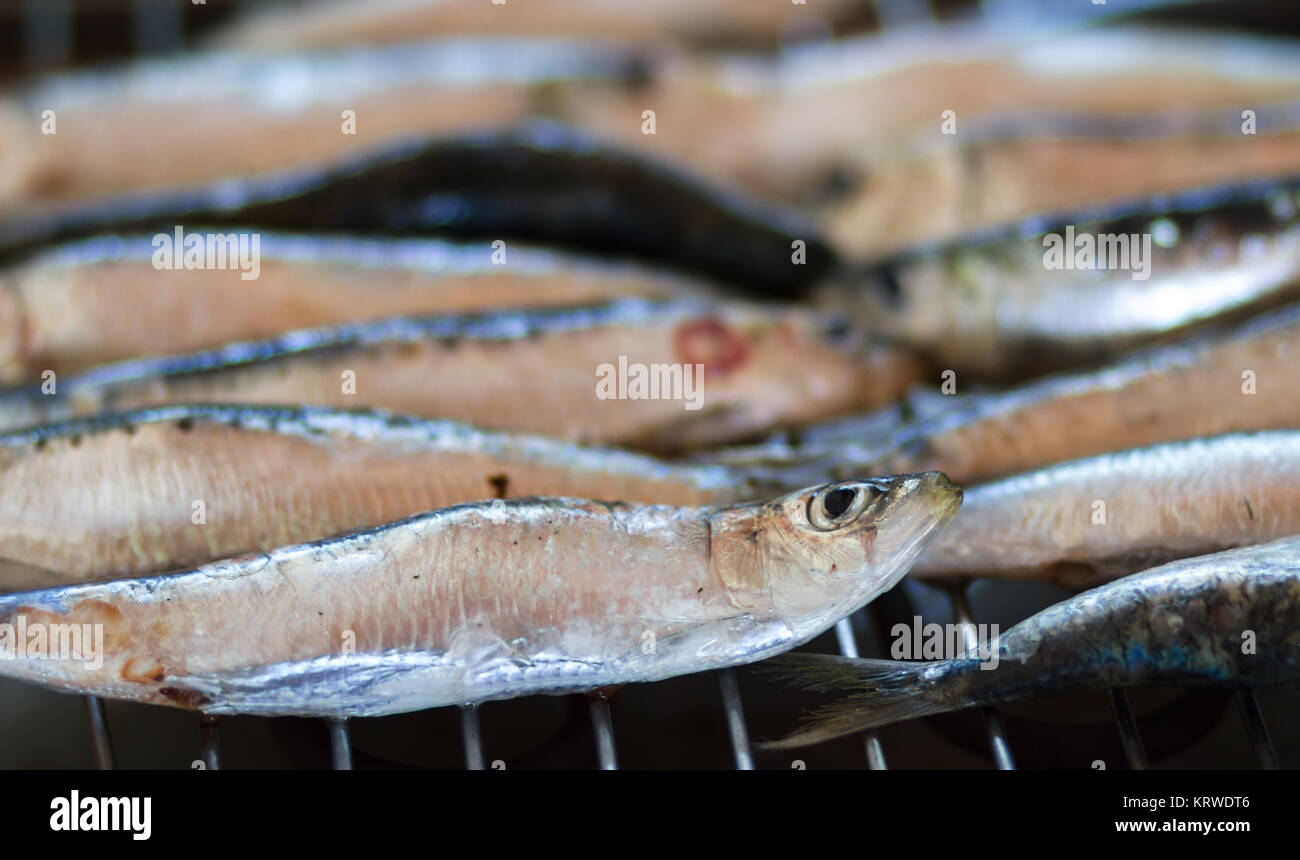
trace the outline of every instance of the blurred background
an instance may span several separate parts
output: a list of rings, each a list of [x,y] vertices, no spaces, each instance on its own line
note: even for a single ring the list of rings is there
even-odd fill
[[[1261,135],[1277,135],[1265,153],[1163,160],[1161,136],[1213,138],[1234,133],[1243,106],[1289,105],[1300,96],[1300,3],[1290,0],[1050,2],[1046,0],[535,0],[376,0],[372,2],[240,0],[0,0],[0,210],[17,215],[51,204],[338,158],[405,135],[495,129],[538,117],[570,124],[607,142],[646,152],[720,185],[813,215],[841,254],[865,261],[906,246],[1138,188],[1152,191],[1300,167],[1300,125],[1262,119]],[[728,768],[735,764],[716,676],[704,674],[619,690],[610,703],[619,764],[629,768]],[[1231,695],[1213,691],[1135,690],[1130,697],[1150,759],[1156,767],[1253,767],[1255,762]],[[1010,748],[1019,767],[1126,767],[1107,695],[1096,692],[1003,707]],[[480,708],[485,759],[513,768],[596,767],[591,711],[583,696],[492,702]],[[0,768],[80,768],[95,764],[83,699],[0,680]],[[351,723],[356,767],[463,767],[460,713],[440,710]],[[199,726],[191,713],[111,702],[105,707],[118,767],[187,768],[198,756]],[[222,721],[223,766],[328,768],[331,752],[324,723],[316,720],[233,718]],[[978,711],[886,727],[880,739],[890,767],[993,767],[988,734]],[[952,604],[939,589],[908,582],[852,619],[863,656],[886,656],[882,631],[917,614],[941,623],[952,619]],[[1054,587],[980,581],[969,591],[972,617],[1006,627],[1067,595]],[[785,733],[810,701],[741,670],[737,674],[751,738]],[[1261,706],[1283,765],[1300,763],[1300,726],[1294,697],[1260,695]],[[860,737],[801,751],[806,767],[860,769],[867,764]],[[1151,150],[1126,170],[1107,172],[1078,155],[1083,139],[1112,143],[1097,159]],[[41,109],[58,112],[60,130],[48,147],[33,143]],[[954,109],[964,131],[950,141],[937,135],[939,113]],[[360,132],[350,139],[337,135],[339,109],[357,109]],[[758,767],[791,767],[792,756],[758,753]],[[641,134],[641,110],[657,110],[658,134]],[[953,180],[955,166],[983,165],[978,180]],[[835,653],[836,637],[829,632],[807,648]]]

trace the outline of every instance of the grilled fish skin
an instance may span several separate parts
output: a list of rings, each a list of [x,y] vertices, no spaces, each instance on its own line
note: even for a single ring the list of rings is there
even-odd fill
[[[115,361],[213,348],[229,342],[266,338],[296,329],[399,315],[478,311],[500,308],[587,304],[627,297],[663,298],[717,294],[710,284],[675,273],[510,243],[500,264],[488,244],[459,244],[430,239],[400,239],[289,234],[258,234],[258,277],[247,280],[240,269],[159,269],[152,263],[157,247],[148,236],[102,236],[61,246],[0,275],[0,377],[11,383],[34,379],[47,368],[61,374]]]
[[[777,491],[722,467],[676,465],[618,449],[585,448],[541,437],[493,432],[453,422],[328,409],[185,405],[86,418],[0,437],[0,590],[16,590],[177,570],[241,554],[312,541],[383,524],[437,508],[475,501],[541,495],[612,499],[647,504],[716,505],[770,496]]]
[[[1087,587],[1176,559],[1265,542],[1300,533],[1300,431],[1282,430],[1179,441],[1060,464],[966,489],[962,511],[912,569],[913,576],[982,576],[1046,579],[1067,587]]]
[[[100,200],[33,208],[0,220],[0,262],[13,261],[53,243],[108,232],[172,231],[179,224],[189,232],[247,230],[329,231],[529,240],[670,264],[742,286],[755,295],[797,296],[830,271],[836,259],[810,218],[710,185],[665,163],[599,144],[592,138],[554,124],[538,122],[501,132],[403,140],[347,159],[179,189],[129,193]]]
[[[556,693],[651,680],[757,660],[806,641],[895,583],[960,502],[960,491],[937,474],[868,479],[815,487],[766,502],[727,508],[637,506],[564,499],[500,500],[448,508],[345,537],[222,562],[169,576],[80,585],[0,596],[0,618],[16,631],[62,624],[103,624],[103,650],[88,662],[86,651],[0,660],[0,674],[58,689],[225,714],[371,716],[543,692]]]
[[[937,469],[964,486],[1092,455],[1201,436],[1300,426],[1300,401],[1291,396],[1300,348],[1300,305],[1292,305],[1234,326],[1201,333],[1174,344],[1151,348],[1094,371],[1053,376],[1003,391],[951,395],[952,407],[945,410],[936,405],[945,395],[926,396],[921,419],[890,426],[896,411],[828,422],[825,433],[812,428],[809,443],[770,443],[699,455],[734,467],[760,469],[774,479],[806,484],[806,476]]]
[[[214,350],[102,366],[72,377],[55,378],[52,395],[43,384],[0,391],[0,425],[15,429],[103,411],[192,402],[379,408],[404,414],[460,420],[488,428],[538,433],[581,442],[606,442],[663,451],[751,436],[785,424],[799,424],[891,399],[916,379],[917,364],[909,354],[864,341],[834,317],[802,310],[681,300],[655,301],[628,299],[602,305],[393,319],[293,332],[271,340],[232,344]],[[688,391],[684,368],[677,388],[656,398],[600,396],[601,365],[616,373],[622,356],[630,365],[691,365],[695,397]]]
[[[770,750],[798,747],[903,720],[961,709],[1059,693],[1136,686],[1215,686],[1242,689],[1294,689],[1300,681],[1300,536],[1265,544],[1182,560],[1122,579],[1049,607],[1010,629],[982,648],[999,658],[995,669],[983,671],[975,651],[947,661],[913,663],[800,654],[781,657],[777,672],[802,687],[851,693],[815,714],[807,726],[786,738],[765,744]],[[1254,649],[1243,647],[1246,631],[1253,632]]]
[[[994,378],[1035,375],[1112,357],[1122,351],[1190,331],[1211,322],[1256,313],[1300,296],[1300,174],[1128,200],[1111,206],[1033,218],[993,233],[941,247],[916,249],[866,270],[833,278],[820,293],[829,305],[850,310],[870,332],[887,335],[924,351],[938,367]],[[1045,244],[1057,236],[1072,264],[1076,249],[1066,236],[1124,236],[1123,268],[1047,269]]]

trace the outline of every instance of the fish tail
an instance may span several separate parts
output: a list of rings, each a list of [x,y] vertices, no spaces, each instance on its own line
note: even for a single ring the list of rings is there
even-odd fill
[[[940,687],[923,675],[943,662],[909,662],[812,654],[787,654],[762,664],[759,668],[763,673],[798,688],[822,692],[844,692],[845,696],[810,712],[798,729],[786,737],[758,744],[761,750],[791,749],[819,743],[896,722],[928,715],[947,710],[936,693]]]

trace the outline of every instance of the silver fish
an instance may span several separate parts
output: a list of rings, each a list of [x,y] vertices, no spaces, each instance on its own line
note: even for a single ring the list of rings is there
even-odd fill
[[[961,492],[938,473],[822,485],[755,504],[720,508],[647,506],[542,498],[454,506],[340,538],[230,560],[167,576],[71,586],[0,596],[0,630],[14,646],[0,664],[0,674],[67,691],[223,713],[370,716],[539,693],[560,693],[667,677],[758,660],[807,641],[896,582],[960,504]],[[88,632],[74,644],[69,630]],[[39,632],[49,649],[34,648]]]
[[[813,654],[786,655],[773,665],[776,672],[802,687],[850,694],[814,713],[807,725],[786,738],[763,745],[773,749],[798,747],[904,720],[971,707],[1059,693],[1136,686],[1212,686],[1242,689],[1295,689],[1300,682],[1300,536],[1271,543],[1182,560],[1110,583],[1041,611],[987,643],[954,659],[932,662],[861,660]]]
[[[158,266],[160,243],[150,235],[102,236],[58,246],[0,274],[0,378],[12,381],[31,379],[47,368],[61,374],[108,362],[213,348],[229,342],[270,337],[298,329],[399,315],[486,311],[490,309],[584,304],[623,298],[709,297],[710,287],[683,274],[511,243],[507,255],[497,258],[488,243],[455,243],[433,239],[288,234],[232,230],[222,234],[250,253],[224,268],[181,268],[182,247],[175,243],[175,268]]]
[[[182,569],[231,556],[326,538],[444,507],[473,501],[541,495],[611,499],[649,504],[718,505],[766,497],[791,488],[763,486],[721,466],[677,465],[616,448],[586,448],[544,437],[494,432],[450,421],[328,409],[209,405],[165,407],[91,417],[0,436],[0,590],[28,589]]]
[[[1280,430],[1174,442],[1074,461],[968,488],[960,514],[913,568],[913,576],[986,576],[1047,579],[1068,587],[1085,587],[1177,559],[1300,534],[1300,430]]]
[[[915,249],[864,271],[837,277],[821,289],[822,298],[832,306],[850,310],[870,332],[895,338],[923,351],[937,367],[987,377],[1029,376],[1105,358],[1132,347],[1177,335],[1216,320],[1238,318],[1300,297],[1300,176],[1156,195],[1111,206],[1030,219],[996,233],[937,247]]]

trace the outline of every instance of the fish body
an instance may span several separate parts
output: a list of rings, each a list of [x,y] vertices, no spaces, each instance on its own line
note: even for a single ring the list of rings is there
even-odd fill
[[[285,10],[270,10],[246,16],[215,35],[214,43],[226,47],[257,51],[326,46],[360,42],[386,44],[436,36],[510,33],[527,36],[599,37],[633,41],[679,39],[690,42],[723,43],[752,41],[771,42],[797,28],[823,28],[830,24],[848,25],[870,14],[857,0],[830,0],[813,9],[805,5],[765,6],[739,0],[701,4],[684,0],[662,0],[654,5],[603,0],[563,0],[538,7],[521,5],[510,9],[488,6],[469,0],[436,0],[429,2],[390,0],[360,4],[334,1],[315,4],[308,14],[286,14]]]
[[[1102,208],[1030,219],[998,233],[937,248],[915,249],[863,273],[837,278],[822,293],[831,305],[850,309],[870,331],[896,338],[925,352],[937,366],[984,377],[1025,376],[1107,358],[1127,349],[1183,333],[1210,322],[1256,313],[1300,296],[1300,175],[1159,195]]]
[[[1292,397],[1300,351],[1300,305],[1293,305],[1236,325],[1200,333],[1173,344],[1153,347],[1096,370],[1056,375],[1001,391],[925,396],[918,420],[905,420],[891,427],[891,414],[868,413],[857,420],[837,419],[826,424],[826,433],[812,427],[808,444],[764,445],[727,452],[719,460],[743,468],[747,460],[788,481],[805,474],[843,474],[938,469],[962,484],[971,484],[1094,455],[1194,437],[1300,426],[1300,401]],[[938,406],[946,396],[953,404],[946,410]]]
[[[79,585],[0,596],[0,621],[28,631],[72,624],[103,625],[99,658],[66,648],[0,660],[0,674],[67,691],[223,713],[369,716],[545,692],[559,693],[668,677],[756,660],[805,642],[894,583],[960,503],[960,492],[940,475],[917,475],[818,486],[765,502],[727,508],[647,506],[545,498],[459,505],[336,539],[284,548],[161,577]]]
[[[407,137],[344,158],[167,189],[133,191],[99,199],[35,206],[0,220],[0,259],[12,262],[57,242],[107,233],[160,231],[170,236],[179,224],[188,232],[244,230],[322,231],[534,240],[609,254],[646,258],[742,285],[754,294],[796,295],[832,268],[836,258],[808,217],[705,182],[660,160],[601,144],[591,136],[539,121],[505,131]]]
[[[245,553],[265,551],[373,527],[430,510],[479,500],[551,495],[685,506],[716,505],[769,496],[773,490],[723,467],[676,465],[618,449],[586,448],[541,437],[487,431],[455,422],[323,409],[215,405],[166,407],[86,418],[0,436],[0,590],[14,590],[183,569]]]
[[[198,52],[179,57],[139,59],[117,65],[41,76],[0,101],[0,126],[5,133],[0,209],[16,211],[44,202],[85,200],[135,191],[155,191],[345,159],[413,135],[458,134],[520,122],[534,113],[548,88],[585,81],[596,88],[624,89],[645,76],[647,60],[641,53],[604,42],[488,38],[393,46],[383,50],[356,48],[260,57],[236,52]]]
[[[654,301],[627,299],[600,305],[392,319],[297,331],[269,340],[230,344],[213,350],[106,365],[86,372],[0,393],[0,423],[14,429],[93,413],[184,403],[296,404],[345,408],[378,408],[416,416],[448,418],[495,429],[533,432],[587,443],[604,442],[666,450],[749,436],[787,423],[798,424],[890,399],[915,380],[918,367],[910,355],[860,339],[833,316],[800,310],[682,300]]]
[[[1085,587],[1177,559],[1300,534],[1300,431],[1281,430],[1185,440],[1063,463],[968,488],[961,512],[912,569],[913,576],[983,576],[1046,579],[1070,587]]]
[[[44,370],[66,373],[116,361],[212,348],[231,342],[268,338],[291,330],[400,315],[467,312],[503,308],[587,304],[627,297],[661,298],[709,295],[709,286],[678,274],[513,244],[499,253],[487,244],[459,244],[430,239],[294,235],[240,230],[221,234],[249,252],[243,257],[231,253],[227,267],[206,268],[206,257],[185,269],[184,244],[192,234],[163,234],[162,241],[152,236],[101,236],[60,246],[0,275],[0,316],[6,333],[0,339],[10,352],[0,359],[0,373],[11,382],[35,379]]]
[[[1129,118],[1065,113],[976,120],[962,126],[961,134],[937,140],[932,130],[923,130],[916,139],[843,166],[839,183],[826,186],[813,204],[827,238],[844,259],[864,263],[877,262],[920,246],[951,245],[962,237],[1044,213],[1076,210],[1108,201],[1170,193],[1205,186],[1300,173],[1300,101],[1258,106],[1254,134],[1243,134],[1242,110],[1231,107],[1188,113],[1181,109]]]
[[[1242,689],[1295,689],[1300,680],[1300,536],[1178,561],[1097,588],[1045,609],[973,651],[950,660],[914,663],[801,654],[784,657],[780,672],[801,686],[852,694],[815,715],[807,727],[768,746],[775,748],[795,747],[920,716],[1058,693],[1136,686],[1209,686]]]

